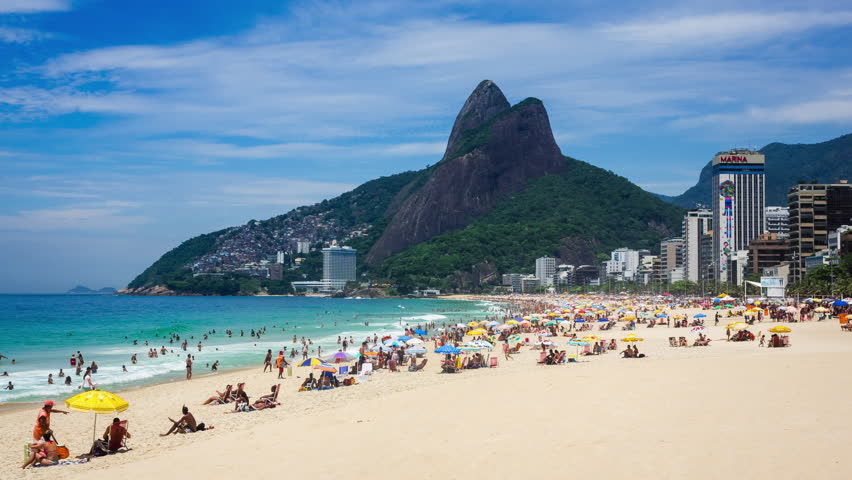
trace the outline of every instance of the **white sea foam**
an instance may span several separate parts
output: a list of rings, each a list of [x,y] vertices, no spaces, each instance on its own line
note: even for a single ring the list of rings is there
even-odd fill
[[[447,319],[448,317],[443,315],[435,314],[425,314],[425,315],[406,317],[402,317],[402,320],[417,321],[415,320],[432,321],[438,321]]]

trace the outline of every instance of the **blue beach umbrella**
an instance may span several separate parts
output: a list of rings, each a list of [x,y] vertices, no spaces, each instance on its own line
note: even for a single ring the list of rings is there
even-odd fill
[[[701,313],[694,315],[694,318],[704,318],[707,316],[704,314]]]
[[[425,335],[429,334],[425,331],[421,329],[418,329],[414,330],[414,333],[420,335]]]
[[[413,337],[405,335],[406,336],[401,336],[396,340],[404,342],[409,340],[413,338]]]
[[[435,353],[444,354],[458,354],[462,351],[450,345],[443,345],[435,350]]]
[[[574,320],[575,323],[585,323],[585,320],[581,318],[579,318]]]
[[[842,300],[835,300],[837,301],[833,302],[833,306],[837,306],[841,307],[848,306],[848,303]]]
[[[609,320],[605,318],[602,318],[597,321],[599,322],[608,322]]]

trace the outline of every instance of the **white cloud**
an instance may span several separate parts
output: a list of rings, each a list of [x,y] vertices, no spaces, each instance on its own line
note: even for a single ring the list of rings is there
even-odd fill
[[[50,37],[50,35],[36,30],[28,29],[6,27],[0,26],[0,43],[10,43],[25,44]]]
[[[37,13],[55,11],[65,11],[70,10],[71,4],[70,0],[0,0],[0,14],[15,13],[23,14],[32,13]]]
[[[111,208],[67,208],[65,209],[45,209],[20,211],[16,214],[0,216],[0,230],[6,230],[38,232],[64,230],[106,230],[144,223],[150,220],[144,216],[130,215],[122,215],[120,210]]]
[[[846,26],[852,23],[852,12],[731,12],[671,18],[664,18],[654,21],[640,21],[611,26],[603,29],[604,34],[613,35],[617,39],[626,43],[636,43],[680,49],[687,47],[692,48],[698,45],[713,48],[717,46],[736,46],[741,48],[747,43],[760,42],[783,35],[824,27]]]
[[[729,128],[750,127],[775,124],[782,125],[809,125],[839,123],[843,124],[852,122],[852,99],[844,98],[825,98],[823,99],[800,102],[770,107],[752,106],[737,112],[730,112],[685,118],[674,121],[673,125],[680,128],[694,128],[710,126],[725,126]]]

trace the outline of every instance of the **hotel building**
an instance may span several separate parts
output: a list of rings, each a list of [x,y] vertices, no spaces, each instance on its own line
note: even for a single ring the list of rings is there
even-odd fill
[[[731,274],[731,263],[736,252],[747,249],[750,242],[765,231],[765,158],[763,154],[747,150],[733,150],[717,154],[712,161],[712,189],[711,193],[713,237],[714,271],[717,279],[722,282],[735,281],[735,276]]]

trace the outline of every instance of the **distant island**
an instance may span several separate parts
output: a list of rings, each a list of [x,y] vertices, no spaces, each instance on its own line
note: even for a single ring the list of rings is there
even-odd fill
[[[79,285],[71,289],[66,292],[68,294],[91,295],[109,295],[114,294],[117,292],[115,288],[109,287],[105,287],[98,290],[94,290],[82,285]]]

